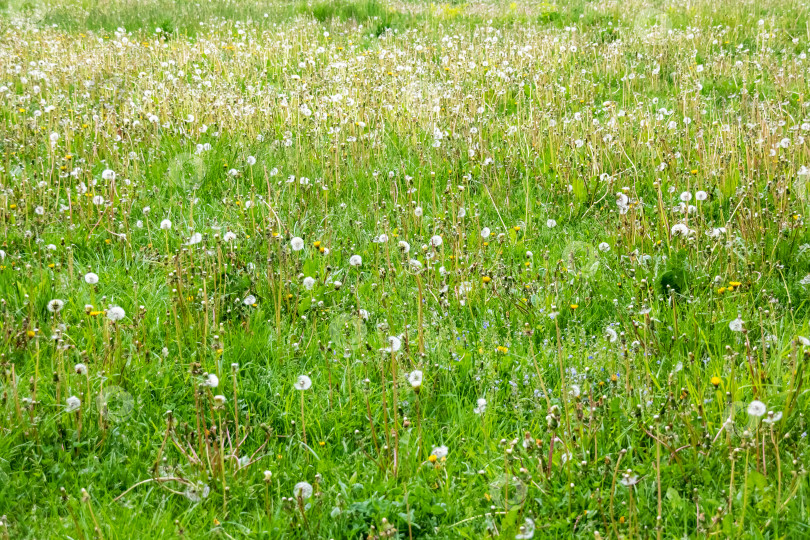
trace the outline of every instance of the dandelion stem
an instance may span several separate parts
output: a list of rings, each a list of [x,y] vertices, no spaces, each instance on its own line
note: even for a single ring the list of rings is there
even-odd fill
[[[304,393],[300,392],[301,415],[302,427],[302,435],[303,441],[306,446],[307,443],[305,418],[304,397]]]

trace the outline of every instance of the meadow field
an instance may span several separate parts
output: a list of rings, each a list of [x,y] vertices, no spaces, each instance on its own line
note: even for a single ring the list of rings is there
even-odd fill
[[[17,538],[540,539],[809,538],[810,534],[810,368],[810,233],[810,4],[804,0],[598,0],[429,2],[425,0],[0,0],[0,540]]]

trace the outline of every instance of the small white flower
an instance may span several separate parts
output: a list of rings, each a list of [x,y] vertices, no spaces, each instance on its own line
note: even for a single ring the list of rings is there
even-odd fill
[[[409,243],[405,241],[398,241],[398,246],[401,251],[406,254],[410,251],[411,247]]]
[[[408,380],[411,385],[415,390],[421,387],[423,379],[423,372],[419,370],[413,370],[408,376]]]
[[[430,240],[430,244],[435,247],[437,247],[441,246],[443,242],[442,238],[438,235],[433,235]]]
[[[621,484],[627,487],[631,487],[639,483],[640,479],[639,475],[631,474],[625,474],[621,480],[620,479]]]
[[[212,373],[208,373],[205,379],[202,383],[203,386],[211,388],[217,388],[219,384],[219,379],[217,375]]]
[[[349,264],[352,266],[358,267],[362,265],[362,260],[361,256],[355,254],[351,256],[349,260]]]
[[[519,533],[515,537],[516,540],[529,540],[534,537],[535,529],[535,525],[534,521],[530,518],[525,518],[524,523],[519,529]]]
[[[71,412],[75,411],[79,409],[81,405],[81,401],[78,397],[74,396],[69,396],[66,401],[66,407],[65,412]]]
[[[49,301],[47,305],[48,310],[53,313],[58,313],[63,309],[64,305],[64,301],[58,299],[54,299]]]
[[[36,214],[41,216],[44,215],[45,211],[44,207],[42,206],[37,206],[34,211],[35,211]]]
[[[97,206],[103,204],[104,202],[104,197],[100,195],[95,195],[92,199],[93,204]]]
[[[447,446],[442,445],[434,448],[433,449],[431,453],[432,455],[436,456],[437,459],[440,460],[448,455],[449,451]]]
[[[247,160],[247,164],[250,166],[256,165],[255,164],[257,160],[254,156],[248,156]]]
[[[488,227],[483,227],[480,233],[480,234],[483,239],[486,239],[490,237],[491,231]]]
[[[681,202],[688,203],[692,198],[692,194],[686,191],[681,193],[679,198]]]
[[[213,399],[214,401],[214,405],[217,407],[222,407],[226,404],[227,400],[227,398],[223,395],[215,395]]]
[[[294,385],[295,389],[303,391],[310,389],[312,385],[312,381],[308,376],[304,375],[299,375]]]
[[[388,340],[389,344],[389,348],[386,350],[396,352],[400,350],[401,346],[401,341],[398,337],[394,336],[389,336]]]
[[[556,227],[557,223],[554,219],[548,219],[546,223],[546,224],[548,228],[552,228]]]
[[[168,231],[172,228],[172,223],[169,219],[165,219],[161,221],[160,225],[160,229]]]
[[[417,206],[414,210],[414,214],[417,218],[422,217],[423,214],[423,210],[421,206]]]
[[[303,279],[303,285],[306,290],[311,290],[313,289],[316,282],[314,278],[308,276]]]
[[[102,179],[110,181],[115,180],[116,176],[115,172],[109,169],[105,169],[102,173]]]
[[[463,281],[459,286],[455,287],[455,291],[457,295],[462,296],[466,296],[473,290],[472,283],[468,281]]]
[[[200,482],[195,485],[191,485],[186,488],[184,494],[190,501],[194,502],[198,502],[205,498],[207,498],[210,492],[210,487]]]
[[[744,321],[737,317],[737,318],[733,320],[729,323],[729,327],[731,331],[737,332],[741,332],[743,329]]]
[[[598,245],[598,249],[602,252],[608,252],[610,249],[610,245],[606,242],[602,242]]]
[[[184,245],[195,245],[201,242],[202,240],[202,234],[200,233],[193,233],[188,242]]]
[[[700,201],[704,201],[707,200],[708,196],[707,192],[702,190],[700,190],[696,192],[695,196],[696,200]]]
[[[231,242],[236,239],[236,234],[232,232],[228,231],[223,236],[223,240],[226,242]]]
[[[477,414],[482,414],[484,413],[486,409],[487,403],[486,399],[482,398],[477,399],[477,404],[474,409],[474,413]]]
[[[85,274],[84,279],[87,284],[94,285],[98,283],[99,281],[99,276],[96,274],[92,272],[87,272],[89,273]]]
[[[87,375],[88,371],[88,370],[87,366],[83,363],[78,363],[74,366],[74,370],[76,374],[81,375]]]
[[[748,413],[750,416],[759,417],[763,416],[767,411],[767,406],[762,402],[758,400],[754,400],[749,404],[748,409]]]
[[[126,315],[124,309],[117,306],[115,306],[110,308],[107,312],[107,317],[110,321],[115,322],[123,319]]]
[[[679,223],[672,226],[671,231],[672,236],[681,236],[685,237],[689,235],[690,229],[684,224]]]
[[[313,493],[313,486],[306,482],[298,482],[294,487],[293,492],[296,498],[300,498],[303,500],[309,499]]]
[[[294,237],[293,239],[292,237],[290,244],[293,251],[299,251],[303,249],[304,247],[304,242],[302,238],[298,237]]]
[[[612,328],[610,327],[606,327],[605,330],[605,335],[607,340],[611,343],[613,343],[617,341],[618,335],[616,331]]]
[[[256,303],[257,298],[253,295],[249,295],[243,300],[243,304],[247,306],[251,306]]]
[[[782,419],[783,415],[781,411],[774,412],[769,410],[767,418],[763,418],[763,422],[767,424],[772,424],[777,422]]]

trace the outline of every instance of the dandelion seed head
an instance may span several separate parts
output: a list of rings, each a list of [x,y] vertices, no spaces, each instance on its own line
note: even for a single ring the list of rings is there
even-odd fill
[[[312,385],[312,380],[306,375],[299,375],[294,385],[295,389],[303,391],[310,389]]]
[[[126,314],[123,308],[116,306],[107,309],[107,317],[110,321],[115,322],[119,321],[125,318]]]

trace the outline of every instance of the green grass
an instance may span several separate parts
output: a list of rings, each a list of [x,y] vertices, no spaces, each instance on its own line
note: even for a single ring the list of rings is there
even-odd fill
[[[807,108],[805,7],[798,2],[598,3],[443,2],[362,0],[353,2],[56,0],[32,5],[11,0],[0,15],[0,367],[0,538],[9,538],[525,538],[800,538],[808,534],[808,399],[810,236],[806,227],[810,124]],[[312,497],[296,497],[301,481],[312,487]],[[301,374],[312,379],[308,390],[294,387]]]

